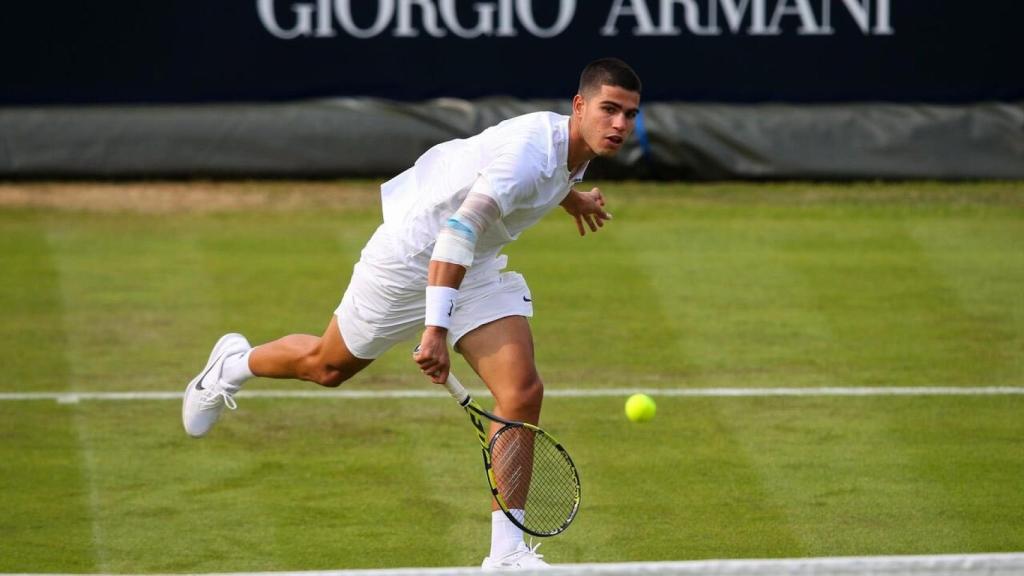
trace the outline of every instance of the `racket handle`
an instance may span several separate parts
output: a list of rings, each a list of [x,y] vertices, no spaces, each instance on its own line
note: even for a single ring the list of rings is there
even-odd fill
[[[470,396],[468,392],[455,376],[453,373],[449,372],[448,377],[444,385],[452,396],[460,405],[464,406],[468,403]]]

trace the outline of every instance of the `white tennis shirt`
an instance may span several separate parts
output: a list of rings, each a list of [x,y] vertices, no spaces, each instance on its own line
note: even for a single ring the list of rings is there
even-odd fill
[[[485,179],[474,189],[492,197],[498,204],[501,215],[477,240],[471,271],[505,267],[505,257],[499,257],[502,248],[539,220],[566,197],[572,185],[581,181],[588,164],[584,163],[571,175],[568,170],[569,117],[549,112],[536,112],[509,119],[470,138],[453,140],[436,145],[421,156],[412,167],[381,186],[384,226],[395,241],[400,257],[412,266],[425,267],[439,233],[446,221],[459,207],[479,179]]]

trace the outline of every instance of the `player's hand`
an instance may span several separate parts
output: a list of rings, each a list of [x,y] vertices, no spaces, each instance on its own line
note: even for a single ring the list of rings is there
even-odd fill
[[[447,330],[433,326],[427,326],[421,338],[420,345],[414,350],[413,359],[418,365],[422,373],[430,379],[434,384],[444,384],[447,380],[450,369],[450,359],[447,344]]]
[[[612,219],[612,215],[604,210],[605,200],[600,189],[595,187],[590,192],[580,192],[573,189],[561,204],[566,211],[574,217],[580,235],[585,236],[587,227],[593,232],[597,232],[599,228],[603,227],[605,222]]]

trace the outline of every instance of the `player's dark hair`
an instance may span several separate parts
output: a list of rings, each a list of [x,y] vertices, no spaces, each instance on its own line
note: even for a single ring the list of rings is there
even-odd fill
[[[587,65],[581,73],[578,94],[589,94],[595,91],[599,91],[602,85],[616,86],[630,91],[641,92],[641,81],[633,69],[621,59],[608,57],[595,60]]]

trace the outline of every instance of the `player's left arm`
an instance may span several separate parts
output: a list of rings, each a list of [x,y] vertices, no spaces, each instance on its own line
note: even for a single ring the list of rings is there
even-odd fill
[[[578,231],[581,236],[585,236],[586,230],[584,223],[593,232],[597,232],[599,228],[603,227],[605,222],[612,219],[612,215],[604,209],[605,201],[600,189],[595,187],[588,192],[581,192],[571,188],[565,199],[560,204],[576,221]]]

